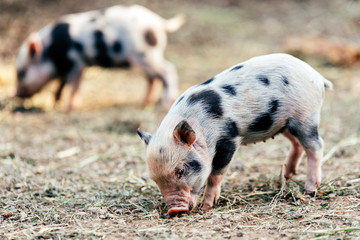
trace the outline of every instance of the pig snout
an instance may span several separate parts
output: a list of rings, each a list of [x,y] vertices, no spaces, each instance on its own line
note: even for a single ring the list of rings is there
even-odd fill
[[[182,213],[185,213],[189,211],[189,209],[185,207],[172,207],[174,208],[170,208],[168,211],[168,215],[173,216],[178,215]]]
[[[171,215],[179,215],[177,214],[188,212],[191,208],[192,204],[190,204],[190,199],[183,196],[179,196],[175,195],[177,196],[166,196],[165,199],[166,204],[171,208],[168,210],[168,214]]]
[[[168,214],[172,216],[177,215],[183,213],[189,212],[192,208],[194,204],[190,195],[190,193],[184,192],[173,192],[171,193],[164,193],[164,198],[166,203],[169,207]]]
[[[16,97],[23,98],[29,98],[31,97],[38,92],[39,92],[44,85],[44,83],[39,83],[35,82],[31,84],[29,84],[19,83],[17,87],[16,93]]]

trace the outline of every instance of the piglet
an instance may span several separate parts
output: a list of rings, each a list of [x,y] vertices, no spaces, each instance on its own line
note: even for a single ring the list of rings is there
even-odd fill
[[[204,190],[201,209],[207,210],[212,208],[220,196],[221,184],[230,162],[233,158],[236,151],[240,146],[265,140],[281,133],[292,142],[291,149],[286,161],[285,178],[290,178],[296,171],[302,151],[305,151],[308,161],[307,178],[305,188],[307,193],[315,192],[321,181],[321,164],[324,143],[318,132],[318,128],[320,120],[320,111],[324,98],[325,88],[332,88],[332,84],[306,63],[290,55],[281,53],[255,57],[234,66],[222,72],[203,83],[190,88],[177,99],[153,136],[138,129],[138,134],[147,145],[146,158],[151,177],[157,184],[169,208],[168,215],[174,215],[191,210],[196,204],[198,198]]]
[[[131,66],[137,66],[143,70],[150,84],[145,100],[145,106],[156,102],[155,89],[159,80],[163,83],[165,91],[163,99],[164,108],[169,108],[178,95],[178,85],[177,72],[175,66],[164,58],[164,53],[167,42],[167,33],[175,31],[183,25],[184,17],[179,15],[167,20],[145,8],[137,5],[127,7],[118,5],[105,9],[67,15],[63,16],[55,22],[46,26],[39,31],[31,34],[21,47],[16,60],[17,80],[17,91],[16,96],[22,98],[28,98],[41,90],[51,79],[59,79],[60,84],[55,96],[56,101],[60,99],[63,88],[66,84],[72,85],[69,106],[69,110],[80,106],[80,99],[78,93],[82,72],[86,67],[95,65],[107,68],[113,67],[122,68],[127,68]]]

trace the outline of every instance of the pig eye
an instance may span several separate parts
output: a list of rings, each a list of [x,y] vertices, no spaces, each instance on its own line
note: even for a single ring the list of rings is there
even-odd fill
[[[176,169],[175,172],[176,176],[180,179],[182,178],[185,172],[185,169],[183,168],[179,169]]]

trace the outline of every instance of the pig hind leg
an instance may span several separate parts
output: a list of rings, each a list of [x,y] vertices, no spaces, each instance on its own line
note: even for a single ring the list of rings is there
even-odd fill
[[[161,80],[163,84],[164,89],[164,93],[162,101],[163,106],[167,109],[169,109],[177,97],[178,93],[178,81],[177,72],[175,66],[171,63],[165,60],[163,60],[163,64],[159,67],[157,71],[155,71],[153,77]]]
[[[315,192],[320,185],[321,181],[321,163],[323,155],[323,148],[320,149],[316,151],[313,151],[309,149],[305,149],[308,160],[307,180],[305,186],[306,194],[311,194]],[[322,139],[319,137],[320,138],[322,143]]]
[[[150,58],[145,55],[142,59],[139,58],[135,59],[134,58],[132,62],[141,67],[146,73],[150,82],[150,86],[147,93],[145,100],[145,104],[153,104],[156,100],[154,95],[155,91],[158,86],[158,79],[162,82],[164,87],[164,91],[163,104],[166,109],[169,109],[171,105],[174,101],[178,94],[178,78],[176,68],[173,64],[166,60],[159,54],[149,54]]]
[[[311,121],[304,123],[296,119],[289,119],[287,124],[287,128],[291,134],[297,138],[304,149],[306,153],[308,162],[307,167],[307,178],[305,186],[306,193],[310,194],[316,191],[320,184],[321,180],[321,163],[323,155],[323,141],[318,132],[319,116],[315,117],[316,121]]]
[[[148,79],[150,84],[148,88],[143,106],[144,107],[146,106],[155,104],[157,100],[156,94],[161,86],[160,85],[162,84],[160,79],[159,79],[155,77],[149,76]]]
[[[297,168],[299,164],[301,156],[304,150],[303,148],[296,137],[291,134],[288,129],[283,130],[283,135],[290,140],[291,144],[291,149],[286,161],[284,177],[287,179],[291,178],[291,176],[296,174]]]

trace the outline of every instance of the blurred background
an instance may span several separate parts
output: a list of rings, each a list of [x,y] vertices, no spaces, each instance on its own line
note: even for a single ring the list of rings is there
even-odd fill
[[[301,57],[310,63],[329,79],[342,82],[347,81],[351,86],[347,86],[349,90],[359,89],[359,84],[349,75],[342,75],[342,71],[334,71],[331,65],[347,67],[359,62],[360,24],[360,3],[355,0],[322,0],[318,1],[296,0],[287,1],[273,0],[265,1],[225,0],[195,1],[178,1],[174,0],[164,1],[157,0],[121,1],[105,0],[101,1],[91,0],[85,1],[57,0],[34,0],[30,2],[21,0],[0,0],[0,98],[14,93],[15,77],[13,64],[17,51],[24,40],[31,32],[36,31],[65,14],[103,8],[118,4],[130,5],[135,4],[140,4],[152,10],[165,18],[169,18],[178,13],[185,13],[187,20],[186,24],[177,32],[169,35],[169,43],[166,52],[166,57],[177,66],[179,74],[181,92],[192,85],[203,81],[229,67],[254,56],[275,52],[292,52],[299,50],[305,52]],[[88,109],[119,104],[139,104],[144,96],[147,82],[139,71],[107,70],[95,67],[85,72],[81,88],[81,94],[84,99],[84,109]],[[345,48],[338,51],[337,57],[342,54],[347,45],[356,45],[356,52],[351,56],[357,59],[349,64],[334,64],[325,54],[327,41],[334,43],[339,43]],[[36,105],[51,109],[53,104],[53,94],[45,90],[31,101]],[[310,38],[310,50],[313,54],[308,54],[307,48],[303,38]],[[324,48],[323,54],[314,52],[319,48]],[[326,68],[325,72],[318,68]],[[313,39],[322,38],[317,42]]]
[[[136,1],[94,0],[0,0],[0,211],[10,211],[15,214],[0,226],[0,235],[36,238],[106,238],[170,237],[177,234],[182,238],[196,237],[203,238],[206,230],[212,231],[213,222],[227,224],[227,220],[215,216],[233,206],[239,217],[234,222],[256,227],[238,228],[249,239],[266,236],[277,239],[286,238],[317,237],[316,233],[303,233],[308,230],[327,229],[331,226],[348,227],[354,222],[359,224],[360,173],[360,49],[360,0],[258,0],[254,1],[240,0],[140,0]],[[137,128],[153,133],[166,113],[160,105],[143,109],[140,107],[145,96],[147,81],[139,69],[122,70],[91,67],[84,72],[80,90],[84,106],[79,110],[64,114],[68,99],[65,94],[58,107],[54,108],[54,82],[26,102],[27,107],[44,111],[13,113],[7,106],[7,99],[14,94],[16,83],[14,61],[20,45],[31,32],[36,31],[65,14],[109,7],[117,4],[130,5],[139,3],[165,18],[170,18],[179,13],[186,14],[186,24],[170,35],[165,55],[178,69],[180,94],[194,84],[201,83],[227,68],[255,56],[278,52],[288,52],[304,60],[334,84],[334,91],[327,91],[321,115],[322,119],[319,131],[325,142],[325,162],[323,168],[324,187],[329,195],[303,205],[294,192],[301,193],[306,175],[305,163],[300,166],[298,175],[289,183],[297,186],[290,189],[291,197],[281,199],[281,205],[268,205],[279,191],[277,180],[290,145],[286,139],[280,136],[266,142],[244,147],[237,153],[225,179],[223,195],[219,205],[208,217],[204,212],[197,212],[197,218],[191,219],[192,215],[162,223],[161,197],[155,185],[148,177],[144,161],[145,147],[136,134]],[[53,224],[65,224],[63,228],[55,229],[49,227],[41,233],[35,231],[40,226],[56,226]],[[217,239],[236,234],[236,230],[223,233],[217,230]],[[135,229],[155,226],[160,228],[141,231]],[[344,210],[348,211],[346,217],[335,217]],[[337,233],[339,238],[344,238],[345,234]],[[189,233],[189,224],[194,230]],[[254,196],[249,199],[242,196]]]

